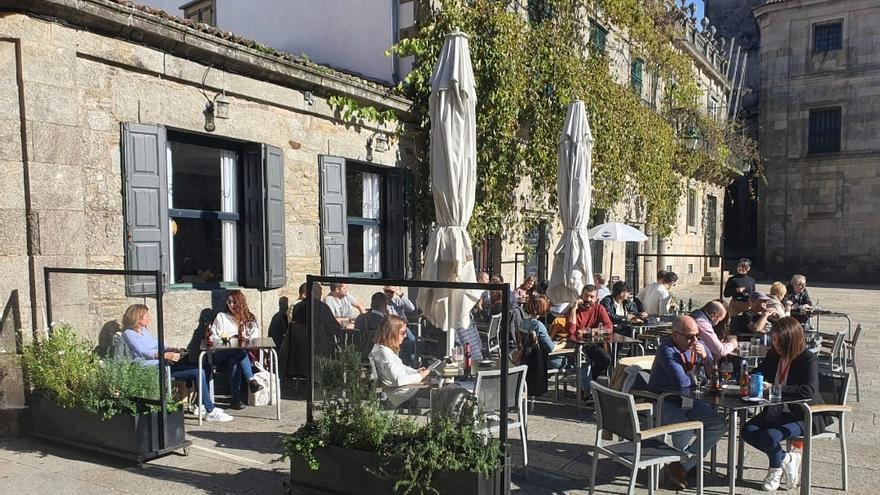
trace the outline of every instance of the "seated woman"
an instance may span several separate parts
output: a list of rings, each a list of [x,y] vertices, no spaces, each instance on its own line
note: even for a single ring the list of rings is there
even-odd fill
[[[148,326],[151,322],[151,315],[147,306],[140,304],[135,304],[128,307],[123,316],[122,324],[126,329],[123,334],[123,339],[131,350],[135,358],[143,359],[145,365],[152,366],[157,366],[159,357],[158,340],[149,333]],[[171,367],[171,376],[176,379],[197,381],[198,377],[198,371],[195,365],[181,362],[181,349],[165,346],[164,353],[164,359]],[[227,422],[232,421],[233,417],[214,405],[208,392],[207,372],[202,374],[202,390],[206,392],[199,398],[203,405],[207,421]],[[199,407],[198,415],[202,413]]]
[[[550,335],[545,325],[541,320],[548,313],[550,306],[549,299],[543,295],[534,295],[525,303],[525,311],[527,315],[523,320],[520,326],[520,330],[524,332],[529,332],[534,331],[537,336],[538,343],[545,352],[550,353],[556,349],[557,344]],[[551,356],[548,360],[547,365],[548,369],[559,369],[565,366],[565,356]]]
[[[762,373],[765,381],[777,385],[781,385],[783,397],[790,398],[809,399],[809,404],[822,404],[819,388],[817,356],[807,350],[804,333],[798,321],[791,317],[785,317],[776,322],[772,336],[772,348],[757,369]],[[800,468],[801,455],[797,453],[786,453],[781,444],[786,439],[802,435],[805,429],[803,409],[779,405],[765,408],[744,426],[742,434],[744,441],[767,454],[769,461],[769,469],[763,483],[763,490],[775,491],[783,480],[788,490],[797,485]],[[813,435],[823,432],[827,425],[826,418],[821,414],[813,414],[812,419]]]
[[[531,295],[533,294],[537,280],[536,276],[530,274],[523,282],[514,292],[514,296],[515,300],[521,304],[526,303]]]
[[[250,312],[244,294],[238,290],[232,290],[228,295],[226,301],[228,312],[221,312],[217,314],[209,330],[215,339],[226,339],[237,337],[240,341],[244,339],[259,338],[260,330],[254,315]],[[241,400],[241,380],[243,376],[248,382],[250,391],[256,393],[264,388],[254,377],[250,357],[246,351],[235,349],[227,349],[212,352],[212,358],[215,363],[228,364],[229,383],[232,396],[231,409],[241,409],[245,407]]]
[[[390,408],[395,409],[416,396],[418,389],[408,386],[421,382],[430,372],[424,368],[415,369],[405,365],[399,356],[400,346],[406,338],[407,325],[405,320],[397,316],[389,315],[383,321],[377,333],[375,343],[370,353],[371,377],[383,386],[388,388],[386,405]]]
[[[610,318],[615,326],[620,326],[632,321],[638,322],[647,317],[647,313],[642,312],[631,298],[631,288],[623,281],[618,281],[613,284],[611,293],[603,298],[599,303],[604,307]]]
[[[775,310],[781,317],[790,316],[790,310],[792,303],[786,299],[787,290],[785,284],[779,281],[776,281],[771,285],[769,294],[771,299],[768,304],[768,306]]]

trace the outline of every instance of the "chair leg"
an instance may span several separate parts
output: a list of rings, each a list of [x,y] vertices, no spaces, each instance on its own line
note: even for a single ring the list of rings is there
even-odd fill
[[[842,487],[844,492],[848,491],[848,456],[846,442],[846,426],[844,414],[842,412],[839,424],[840,430],[839,436],[840,440],[842,472]]]
[[[655,495],[655,482],[656,478],[655,471],[656,465],[649,466],[649,495]]]
[[[697,440],[699,449],[698,454],[699,458],[696,472],[697,480],[696,478],[697,484],[696,491],[697,495],[702,495],[703,491],[704,449],[704,440],[703,436],[704,434],[702,429],[698,430]]]
[[[598,463],[599,455],[598,445],[594,448],[593,457],[593,461],[591,470],[590,483],[589,495],[594,495],[594,490],[596,479]]]
[[[520,428],[520,432],[522,444],[523,452],[523,465],[526,466],[528,465],[527,444],[527,429],[524,421],[521,420]]]
[[[855,359],[855,355],[853,351],[852,359],[851,360],[853,372],[855,380],[856,390],[856,401],[860,403],[860,396],[859,377],[858,370]]]
[[[631,495],[634,493],[637,475],[638,473],[638,464],[634,463],[632,470],[631,477],[627,494]]]

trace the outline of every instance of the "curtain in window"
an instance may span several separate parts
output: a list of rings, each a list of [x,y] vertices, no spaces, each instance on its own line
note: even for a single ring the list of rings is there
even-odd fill
[[[380,211],[380,179],[378,174],[363,173],[363,218],[368,219],[378,219]],[[364,267],[364,272],[380,272],[380,253],[379,226],[375,225],[365,225],[363,231]]]
[[[227,150],[220,150],[221,168],[221,211],[225,213],[238,213],[238,204],[236,180],[237,174],[237,153]],[[223,282],[237,281],[237,222],[230,220],[222,220],[222,249],[223,271]]]

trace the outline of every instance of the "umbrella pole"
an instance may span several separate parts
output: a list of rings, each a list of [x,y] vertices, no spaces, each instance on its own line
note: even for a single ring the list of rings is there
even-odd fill
[[[607,279],[610,283],[611,279],[612,281],[613,271],[614,255],[613,244],[612,244],[610,260],[609,274]]]

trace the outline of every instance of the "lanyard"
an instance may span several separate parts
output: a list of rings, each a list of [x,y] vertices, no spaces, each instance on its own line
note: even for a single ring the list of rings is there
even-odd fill
[[[781,359],[778,365],[775,383],[785,385],[787,382],[787,377],[789,373],[790,368],[790,364],[785,360]]]

